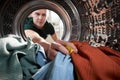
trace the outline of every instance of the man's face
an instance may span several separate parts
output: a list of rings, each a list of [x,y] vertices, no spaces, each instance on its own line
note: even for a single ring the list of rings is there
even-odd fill
[[[35,24],[38,29],[41,29],[44,25],[46,21],[47,11],[46,9],[40,9],[35,11],[32,13],[33,21],[34,25]]]

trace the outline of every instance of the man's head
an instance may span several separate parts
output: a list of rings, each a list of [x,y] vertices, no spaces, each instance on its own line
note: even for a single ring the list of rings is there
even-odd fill
[[[39,30],[40,29],[44,26],[44,25],[46,21],[47,13],[47,9],[38,9],[40,10],[36,10],[33,12],[32,13],[30,16],[33,17],[33,22]]]

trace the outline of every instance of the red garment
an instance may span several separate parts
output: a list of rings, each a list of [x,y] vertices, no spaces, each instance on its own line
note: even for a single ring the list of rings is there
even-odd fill
[[[73,62],[74,65],[77,72],[81,79],[82,80],[120,80],[120,52],[115,51],[107,47],[100,47],[98,48],[90,46],[87,42],[72,41],[75,46],[77,47],[78,51],[78,53],[74,53],[74,51],[71,55]]]

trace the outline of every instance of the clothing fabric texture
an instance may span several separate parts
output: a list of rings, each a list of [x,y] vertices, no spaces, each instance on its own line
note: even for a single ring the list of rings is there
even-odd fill
[[[54,28],[52,24],[46,21],[46,22],[42,29],[40,29],[36,28],[36,27],[33,22],[33,18],[27,18],[25,22],[24,27],[25,30],[30,29],[36,32],[42,37],[45,39],[47,38],[47,35],[51,35],[55,33],[55,32]]]
[[[75,79],[76,80],[80,79],[83,80],[120,80],[120,52],[118,52],[108,47],[93,47],[91,46],[86,42],[72,41],[73,44],[77,47],[78,51],[78,53],[74,53],[73,51],[70,55],[61,54],[63,53],[59,52],[58,53],[54,60],[48,63],[47,63],[45,54],[42,53],[44,53],[44,49],[39,45],[37,43],[33,43],[30,39],[28,39],[25,41],[23,41],[21,37],[14,35],[10,35],[0,39],[0,79],[3,80],[28,80],[32,79],[37,80],[74,80],[74,69],[75,67],[75,71],[77,75],[78,79]],[[72,59],[72,63],[71,61]]]
[[[43,50],[41,46],[35,43],[34,43],[29,39],[28,39],[25,41],[23,41],[21,37],[14,35],[9,35],[7,36],[6,36],[2,38],[0,38],[0,68],[1,66],[0,71],[0,80],[29,80],[32,76],[34,74],[40,69],[43,64],[42,62],[42,64],[38,64],[36,58],[39,53],[40,55],[39,51],[40,52],[42,53],[42,49]],[[43,61],[38,60],[41,62]],[[42,58],[41,60],[43,60]]]
[[[54,60],[41,67],[36,73],[37,74],[34,74],[32,78],[34,79],[32,80],[74,80],[74,69],[73,65],[71,61],[70,55],[66,55],[60,52],[58,52]]]
[[[72,52],[71,55],[72,60],[75,68],[76,73],[77,73],[81,80],[120,80],[120,52],[118,52],[108,47],[93,47],[91,46],[86,42],[72,41],[73,44],[77,47],[78,51],[78,53],[76,53]]]
[[[36,57],[36,61],[39,66],[41,67],[48,63],[49,61],[46,55],[43,47],[41,46],[40,45],[37,49],[37,50],[36,54],[37,53]]]
[[[18,51],[18,53],[13,50],[18,49],[23,49],[26,45],[26,43],[19,43],[21,42],[19,38],[20,37],[12,36],[10,37],[8,37],[0,38],[0,79],[3,80],[22,80],[22,76],[23,77],[21,65],[18,58],[19,55],[24,55],[26,54],[21,52],[20,54]]]

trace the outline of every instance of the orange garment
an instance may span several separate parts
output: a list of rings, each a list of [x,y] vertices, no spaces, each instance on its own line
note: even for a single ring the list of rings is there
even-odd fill
[[[71,52],[73,53],[71,54],[70,54],[75,68],[78,74],[81,79],[82,80],[120,80],[120,52],[115,51],[107,47],[100,47],[98,48],[90,46],[87,42],[72,41],[73,44],[77,47],[78,51],[78,53]]]

